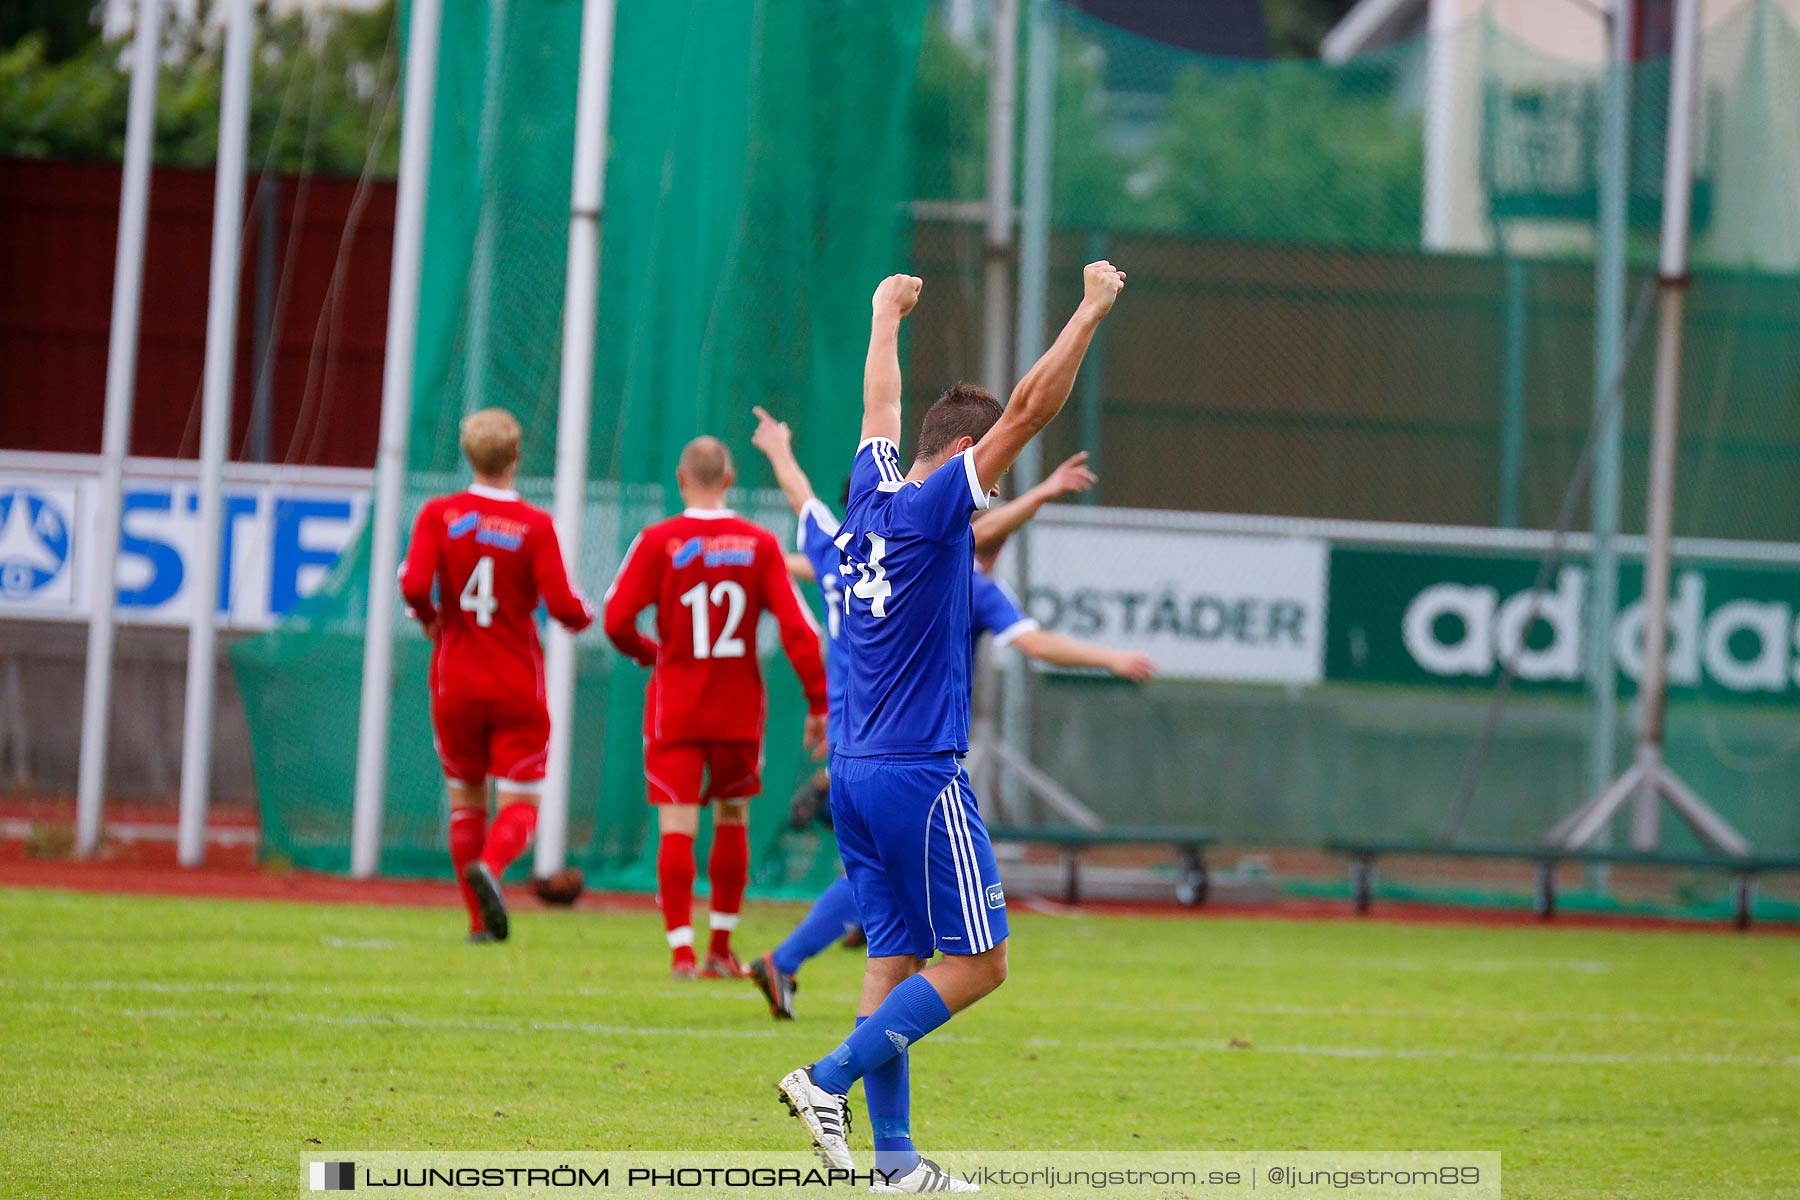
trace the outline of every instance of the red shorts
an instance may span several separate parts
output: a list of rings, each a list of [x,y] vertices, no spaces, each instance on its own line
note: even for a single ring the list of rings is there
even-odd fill
[[[749,798],[761,792],[762,741],[655,742],[646,740],[644,751],[645,769],[650,803],[695,805],[714,800]]]
[[[548,709],[539,701],[467,699],[450,696],[433,696],[432,719],[436,749],[445,774],[452,781],[478,786],[491,776],[506,784],[525,785],[514,790],[530,790],[544,778],[550,728]]]

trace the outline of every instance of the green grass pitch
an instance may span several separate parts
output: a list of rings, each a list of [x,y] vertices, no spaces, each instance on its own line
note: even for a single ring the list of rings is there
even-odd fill
[[[922,1149],[1049,1149],[1461,1149],[1502,1151],[1508,1197],[1800,1197],[1800,942],[1782,937],[1279,921],[1018,914],[1009,984],[913,1052],[915,1134]],[[776,1025],[748,983],[670,983],[653,913],[520,913],[507,946],[465,947],[454,911],[0,891],[0,1148],[6,1196],[290,1195],[299,1154],[320,1149],[790,1149],[799,1135],[772,1095],[775,1078],[833,1045],[848,1022],[859,976],[858,955],[833,949],[803,973],[799,1022]],[[753,906],[738,937],[744,950],[766,947],[799,913],[791,906]]]

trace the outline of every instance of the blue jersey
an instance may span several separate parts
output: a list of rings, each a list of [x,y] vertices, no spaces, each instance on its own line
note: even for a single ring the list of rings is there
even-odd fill
[[[972,612],[973,634],[978,638],[983,635],[993,636],[997,647],[1006,646],[1021,634],[1040,628],[1039,623],[1025,615],[1010,591],[1005,585],[976,570],[973,577]]]
[[[807,501],[800,511],[795,545],[811,564],[823,601],[827,634],[825,662],[828,686],[828,742],[834,747],[841,744],[843,707],[846,676],[846,654],[840,640],[843,620],[843,597],[840,583],[841,555],[833,540],[841,526],[829,508],[815,497]]]
[[[834,752],[849,757],[967,751],[971,687],[973,543],[970,515],[988,503],[968,451],[951,458],[923,481],[905,482],[893,440],[872,437],[858,447],[851,470],[848,507],[835,543],[843,556],[839,573],[844,585],[840,645],[848,651],[841,732]]]

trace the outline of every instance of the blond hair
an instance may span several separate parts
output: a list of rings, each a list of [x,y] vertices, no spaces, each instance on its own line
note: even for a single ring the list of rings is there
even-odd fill
[[[502,474],[519,459],[522,430],[518,420],[504,408],[489,407],[470,414],[460,423],[460,440],[462,451],[477,474],[493,476]]]

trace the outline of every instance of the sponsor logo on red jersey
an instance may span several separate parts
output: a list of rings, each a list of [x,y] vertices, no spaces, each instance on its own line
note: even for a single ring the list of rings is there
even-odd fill
[[[671,538],[666,545],[674,567],[682,568],[699,559],[707,566],[747,566],[754,565],[758,543],[755,537],[738,534],[723,534],[708,536],[696,536],[685,539]]]

